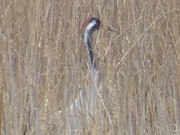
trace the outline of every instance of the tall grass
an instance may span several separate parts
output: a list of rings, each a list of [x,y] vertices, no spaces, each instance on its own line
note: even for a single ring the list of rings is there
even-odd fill
[[[46,134],[97,135],[117,135],[128,134],[139,135],[143,134],[154,135],[163,135],[180,134],[180,60],[180,0],[120,0],[108,1],[96,0],[92,1],[78,0],[41,1],[7,0],[6,1],[0,0],[0,11],[0,98],[0,134],[7,135],[35,134],[42,135]],[[100,30],[94,34],[94,45],[95,52],[98,62],[99,77],[97,86],[93,78],[92,71],[89,65],[88,51],[81,38],[80,30],[84,19],[89,16],[94,16],[100,18],[102,25]],[[94,96],[88,96],[92,89],[95,90]]]

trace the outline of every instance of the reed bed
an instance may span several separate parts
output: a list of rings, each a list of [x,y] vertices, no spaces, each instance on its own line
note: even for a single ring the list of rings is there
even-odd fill
[[[180,0],[116,0],[112,1],[102,0],[62,0],[44,1],[38,0],[34,1],[14,0],[0,0],[0,70],[0,134],[5,135],[99,135],[180,135],[180,25]],[[97,58],[98,72],[93,72],[90,66],[87,48],[82,41],[80,32],[82,24],[85,18],[90,16],[96,17],[100,19],[102,24],[100,30],[94,33],[94,52]]]

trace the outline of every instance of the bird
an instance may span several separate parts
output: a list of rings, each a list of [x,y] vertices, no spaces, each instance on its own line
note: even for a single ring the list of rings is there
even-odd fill
[[[92,35],[94,31],[95,33],[95,31],[100,29],[101,22],[98,18],[92,17],[90,17],[86,19],[85,20],[82,26],[81,32],[83,40],[87,47],[90,59],[91,64],[95,69],[96,67],[96,63],[94,59],[94,54],[92,48],[92,40],[93,42]]]

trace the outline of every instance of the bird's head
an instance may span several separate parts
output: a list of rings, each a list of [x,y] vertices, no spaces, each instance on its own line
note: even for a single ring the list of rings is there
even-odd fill
[[[92,17],[88,18],[84,21],[84,22],[82,26],[82,31],[81,32],[83,33],[81,33],[84,38],[84,35],[87,34],[87,36],[91,36],[91,35],[94,31],[99,30],[100,26],[101,23],[99,19]]]

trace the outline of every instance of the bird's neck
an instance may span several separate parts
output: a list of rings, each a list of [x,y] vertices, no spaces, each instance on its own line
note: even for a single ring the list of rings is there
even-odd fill
[[[91,49],[91,45],[90,41],[92,37],[91,34],[92,33],[88,31],[88,30],[86,30],[84,36],[84,41],[89,49],[90,47]]]
[[[96,64],[94,60],[94,55],[91,43],[92,43],[92,39],[91,32],[86,31],[84,37],[84,41],[87,46],[89,55],[90,57],[91,64],[93,68],[96,68]]]

